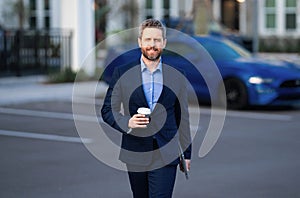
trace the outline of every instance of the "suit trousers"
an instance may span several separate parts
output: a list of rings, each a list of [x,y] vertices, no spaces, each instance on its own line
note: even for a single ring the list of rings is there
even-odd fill
[[[156,169],[152,170],[150,165],[143,168],[146,170],[142,172],[134,172],[128,171],[129,179],[133,196],[135,198],[171,198],[173,192],[176,176],[177,169],[177,165],[167,165],[163,167]],[[152,165],[158,161],[156,160],[161,160],[160,156],[154,155],[155,156],[152,160]],[[133,165],[127,164],[128,170],[134,170]],[[156,140],[152,140],[154,141],[154,149],[157,145]],[[138,170],[141,170],[141,167],[138,167]]]

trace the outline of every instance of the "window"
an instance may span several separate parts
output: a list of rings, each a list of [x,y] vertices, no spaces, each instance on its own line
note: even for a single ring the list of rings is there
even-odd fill
[[[36,18],[35,16],[31,16],[29,22],[29,24],[30,28],[35,29],[37,25]]]
[[[38,0],[40,1],[34,0],[30,0],[29,3],[30,12],[29,21],[29,25],[31,29],[44,28],[49,29],[51,24],[50,25],[51,21],[50,11],[51,7],[50,0],[42,0],[44,1]],[[37,9],[42,9],[41,11]],[[42,5],[43,6],[38,6],[38,5]]]
[[[44,18],[45,22],[44,20],[45,28],[48,29],[50,28],[50,17],[48,16]]]
[[[44,0],[44,10],[50,10],[50,1],[48,0]]]
[[[43,9],[44,15],[44,28],[49,29],[50,27],[50,1],[48,0],[44,0],[44,11]]]
[[[153,4],[152,6],[153,3],[152,0],[146,0],[146,9],[152,9]]]
[[[286,7],[293,7],[293,8],[297,7],[297,5],[296,0],[286,0]]]
[[[296,28],[297,14],[296,16],[297,8],[297,4],[296,0],[286,0],[285,3],[285,26],[286,30],[295,30]]]
[[[36,9],[36,0],[30,0],[29,3],[30,12],[29,23],[30,28],[35,29],[37,26],[37,19],[36,12],[37,14]]]
[[[153,13],[152,15],[153,9],[153,0],[146,0],[146,18],[149,19],[149,18],[153,18]]]
[[[170,0],[163,0],[163,4],[164,14],[164,18],[169,18],[170,14]]]
[[[275,29],[276,27],[276,19],[277,21],[276,16],[277,18],[276,11],[276,4],[275,0],[266,0],[265,3],[265,27],[268,29]]]
[[[36,0],[30,0],[29,4],[31,4],[29,6],[31,11],[36,10]]]
[[[274,8],[276,5],[275,0],[266,0],[266,1],[265,5],[266,3],[265,7],[269,8],[268,7]]]

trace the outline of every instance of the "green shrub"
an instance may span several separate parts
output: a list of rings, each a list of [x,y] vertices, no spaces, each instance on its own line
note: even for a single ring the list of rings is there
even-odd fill
[[[74,82],[75,79],[77,74],[75,73],[77,72],[71,71],[73,70],[69,67],[68,67],[63,70],[59,72],[51,73],[48,75],[48,80],[49,78],[48,82],[51,83],[59,83]]]
[[[82,81],[99,80],[102,74],[103,70],[102,68],[97,67],[95,70],[95,74],[92,76],[87,75],[85,71],[81,70],[77,72],[75,72],[69,67],[68,67],[63,70],[59,72],[50,72],[48,76],[48,82],[51,83],[63,83],[74,82],[76,79],[76,82]]]
[[[293,53],[299,53],[300,51],[299,52],[300,47],[299,46],[300,42],[300,38],[286,37],[283,38],[274,36],[273,37],[263,38],[260,39],[260,45],[259,43],[260,48],[259,51],[264,52],[274,52]]]

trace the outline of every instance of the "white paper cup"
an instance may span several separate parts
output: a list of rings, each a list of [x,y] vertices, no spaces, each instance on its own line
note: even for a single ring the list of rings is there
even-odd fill
[[[142,114],[149,118],[150,118],[151,110],[149,108],[141,107],[142,108],[138,108],[137,112],[138,114]]]

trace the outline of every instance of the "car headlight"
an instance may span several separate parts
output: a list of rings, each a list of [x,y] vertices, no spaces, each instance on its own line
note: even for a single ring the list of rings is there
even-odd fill
[[[272,83],[273,81],[273,79],[271,78],[265,78],[254,76],[255,77],[250,77],[248,81],[249,83],[254,84],[259,84],[268,83]]]

